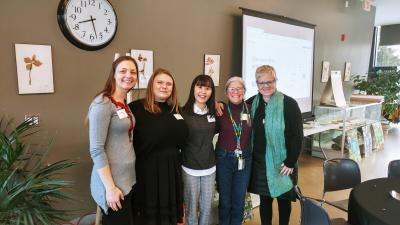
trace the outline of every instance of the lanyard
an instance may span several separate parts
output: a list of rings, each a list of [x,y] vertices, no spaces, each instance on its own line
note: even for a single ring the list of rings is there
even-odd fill
[[[236,138],[237,146],[235,147],[239,150],[241,149],[240,144],[241,135],[242,131],[242,120],[241,122],[242,115],[245,109],[244,106],[244,102],[242,106],[242,111],[241,111],[239,119],[239,123],[237,124],[233,118],[233,116],[228,103],[228,111],[230,119],[232,123],[233,128]]]
[[[120,107],[120,108],[124,109],[127,114],[130,121],[130,126],[128,132],[128,134],[130,142],[132,141],[131,139],[132,133],[131,133],[134,127],[133,124],[133,117],[131,112],[128,107],[125,103],[123,103],[116,101],[111,95],[110,97],[111,101],[116,107]]]

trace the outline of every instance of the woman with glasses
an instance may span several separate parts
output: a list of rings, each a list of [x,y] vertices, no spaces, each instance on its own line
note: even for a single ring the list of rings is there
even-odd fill
[[[250,151],[251,135],[250,106],[244,102],[245,87],[244,82],[240,77],[231,77],[225,85],[226,95],[228,99],[228,103],[223,106],[222,116],[217,117],[217,131],[219,134],[216,146],[217,170],[217,182],[219,194],[219,225],[238,225],[242,224],[244,213],[244,200],[250,176],[251,164],[251,149]]]
[[[302,119],[300,110],[296,101],[292,98],[278,91],[276,87],[277,78],[275,70],[272,66],[264,65],[257,68],[256,73],[256,80],[259,93],[248,100],[251,104],[251,113],[253,128],[252,138],[253,154],[252,171],[249,186],[249,192],[260,195],[260,208],[259,208],[262,225],[268,225],[272,224],[272,203],[274,198],[278,200],[279,216],[279,225],[288,225],[291,211],[291,201],[295,201],[295,194],[293,188],[297,183],[297,162],[302,146],[303,134]]]
[[[134,220],[135,224],[146,225],[175,225],[182,222],[183,214],[183,189],[179,151],[185,142],[187,135],[187,126],[180,113],[179,115],[176,87],[174,79],[170,72],[164,69],[157,69],[150,78],[146,92],[145,98],[128,104],[137,121],[133,137],[133,144],[136,155],[136,174],[137,180],[133,193],[133,204]]]

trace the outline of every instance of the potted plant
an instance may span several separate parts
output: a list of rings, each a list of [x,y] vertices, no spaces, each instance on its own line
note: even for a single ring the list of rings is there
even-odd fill
[[[28,120],[13,128],[12,123],[4,117],[0,119],[0,224],[11,224],[16,225],[20,224],[35,225],[41,224],[48,225],[53,225],[64,219],[64,216],[68,214],[69,210],[59,209],[53,205],[59,200],[67,200],[71,198],[65,191],[66,188],[71,187],[72,183],[58,177],[66,169],[74,165],[74,163],[66,160],[59,161],[51,164],[45,162],[46,158],[47,146],[32,151],[33,147],[29,148],[33,138],[38,135],[38,129],[34,126],[33,121]]]
[[[400,122],[400,106],[399,108],[400,100],[400,72],[395,70],[388,71],[379,71],[375,73],[368,73],[368,79],[365,79],[366,76],[356,75],[351,79],[353,80],[355,89],[364,92],[369,95],[380,95],[384,96],[384,101],[382,105],[382,114],[389,122],[396,123]]]

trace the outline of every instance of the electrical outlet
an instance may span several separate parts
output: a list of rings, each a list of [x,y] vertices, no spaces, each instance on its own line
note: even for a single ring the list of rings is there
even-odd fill
[[[33,122],[35,126],[39,126],[39,120],[40,122],[39,117],[39,115],[25,115],[25,121],[29,120],[33,121]]]

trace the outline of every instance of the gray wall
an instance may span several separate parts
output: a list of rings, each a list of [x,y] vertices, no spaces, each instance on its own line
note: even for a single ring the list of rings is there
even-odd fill
[[[344,8],[344,1],[336,0],[236,0],[170,0],[166,1],[144,0],[110,0],[118,15],[119,27],[114,41],[104,49],[92,52],[80,50],[68,42],[59,29],[56,18],[57,0],[14,0],[3,1],[0,10],[1,32],[0,50],[0,113],[13,117],[20,122],[26,114],[39,114],[41,118],[41,128],[54,138],[54,144],[49,160],[72,159],[80,164],[71,170],[71,177],[76,183],[74,190],[83,203],[78,206],[68,205],[67,208],[75,208],[94,209],[89,190],[89,177],[92,164],[88,152],[88,136],[84,121],[89,103],[93,97],[103,86],[115,52],[128,52],[131,48],[140,49],[152,49],[154,53],[154,66],[168,68],[176,78],[180,102],[184,104],[192,78],[203,71],[203,53],[221,54],[221,85],[232,75],[241,74],[241,11],[238,6],[281,15],[316,24],[315,76],[314,81],[314,102],[318,102],[324,86],[320,81],[321,61],[326,60],[331,61],[331,69],[343,70],[345,61],[352,62],[352,73],[362,74],[367,72],[375,13],[375,8],[370,12],[362,11],[360,1],[354,1],[349,8]],[[52,46],[55,94],[18,95],[14,43],[46,44]],[[223,98],[223,90],[221,86],[217,88],[217,98]],[[351,85],[348,81],[345,85],[347,97],[351,90]],[[340,42],[340,36],[343,32],[349,38],[344,42]]]

